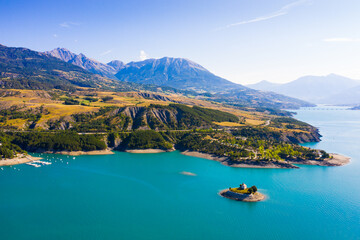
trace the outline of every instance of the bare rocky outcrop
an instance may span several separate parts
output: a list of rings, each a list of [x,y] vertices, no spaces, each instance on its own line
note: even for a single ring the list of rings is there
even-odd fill
[[[286,142],[293,143],[300,143],[313,142],[317,142],[321,141],[321,136],[317,128],[312,128],[308,130],[310,131],[294,132],[296,131],[282,131],[281,134],[281,140]]]

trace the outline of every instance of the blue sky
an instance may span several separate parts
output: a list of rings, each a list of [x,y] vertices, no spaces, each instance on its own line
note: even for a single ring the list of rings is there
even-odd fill
[[[217,75],[238,83],[252,83],[262,80],[269,80],[275,82],[287,82],[304,75],[324,75],[335,73],[360,80],[360,0],[354,0],[180,0],[109,0],[97,1],[93,0],[79,1],[73,0],[51,1],[38,1],[0,0],[0,44],[8,46],[24,47],[39,51],[44,51],[63,46],[76,53],[83,53],[89,57],[105,63],[117,59],[127,62],[136,61],[146,57],[159,58],[164,56],[188,58],[202,65]]]

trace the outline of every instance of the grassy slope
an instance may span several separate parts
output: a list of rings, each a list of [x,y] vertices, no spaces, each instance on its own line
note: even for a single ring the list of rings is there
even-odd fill
[[[177,102],[192,106],[194,105],[214,109],[231,113],[245,120],[245,125],[260,125],[272,116],[259,112],[249,112],[231,108],[217,103],[213,103],[206,101],[189,98],[179,95],[173,94],[165,96],[172,101],[164,101],[145,98],[138,96],[132,92],[127,92],[91,91],[91,94],[96,95],[94,98],[98,98],[99,101],[90,103],[90,106],[74,105],[64,105],[62,100],[59,99],[68,97],[76,99],[81,102],[89,95],[89,91],[78,91],[70,95],[66,95],[65,92],[56,91],[56,97],[55,98],[47,94],[48,91],[40,90],[0,90],[0,101],[2,108],[6,108],[15,105],[23,107],[36,109],[42,106],[48,110],[49,114],[43,114],[41,118],[38,122],[38,126],[46,122],[51,119],[57,119],[79,113],[94,112],[98,111],[101,107],[112,106],[120,107],[131,106],[149,106],[150,104],[167,105]],[[23,119],[13,119],[0,123],[0,126],[12,126],[22,129],[26,121]],[[240,126],[243,124],[237,123],[230,123],[226,122],[222,123],[215,123],[221,126]],[[103,102],[99,99],[106,96],[113,96],[113,100],[107,102]]]

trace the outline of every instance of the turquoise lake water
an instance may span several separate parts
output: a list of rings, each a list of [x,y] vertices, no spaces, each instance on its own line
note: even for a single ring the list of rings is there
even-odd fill
[[[26,165],[3,168],[0,172],[0,239],[175,239],[360,239],[360,111],[340,110],[299,110],[296,118],[309,122],[320,129],[323,141],[319,143],[305,145],[352,156],[351,164],[341,167],[301,166],[301,169],[243,169],[224,166],[214,161],[181,155],[179,152],[152,154],[136,154],[117,152],[113,155],[72,157],[55,155],[41,155],[46,159],[53,161],[52,165],[36,168]],[[219,190],[238,185],[243,182],[258,186],[259,190],[268,196],[267,201],[255,203],[238,202],[223,198],[218,195]],[[197,176],[180,175],[182,171],[194,172]]]

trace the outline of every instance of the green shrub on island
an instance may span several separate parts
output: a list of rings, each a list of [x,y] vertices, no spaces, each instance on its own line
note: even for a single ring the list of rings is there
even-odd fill
[[[257,192],[257,188],[255,185],[247,189],[249,194],[253,194]]]

